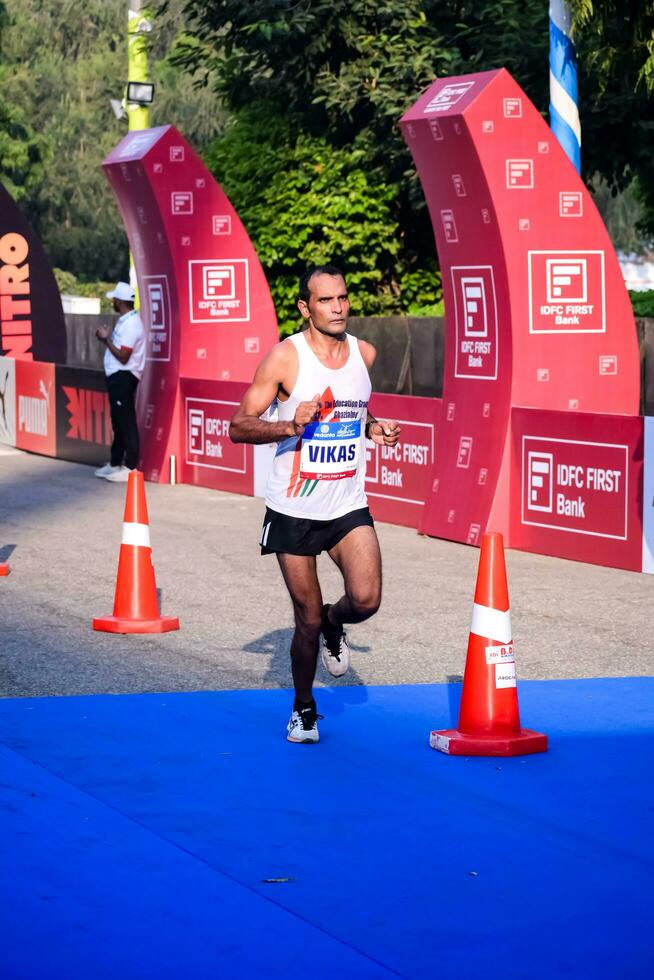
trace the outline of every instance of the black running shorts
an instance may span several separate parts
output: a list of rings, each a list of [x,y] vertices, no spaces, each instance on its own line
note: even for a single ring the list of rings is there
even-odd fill
[[[279,513],[269,508],[266,509],[260,541],[262,555],[276,553],[312,556],[331,549],[353,529],[359,526],[375,526],[367,506],[350,512],[333,520],[317,520],[297,518]]]

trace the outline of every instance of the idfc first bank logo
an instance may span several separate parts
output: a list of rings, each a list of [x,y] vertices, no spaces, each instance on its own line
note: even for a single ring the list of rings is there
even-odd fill
[[[472,266],[468,267],[452,266],[451,273],[454,298],[456,343],[455,352],[455,376],[459,378],[484,379],[495,380],[498,372],[498,321],[493,269],[489,266]]]
[[[522,523],[574,533],[623,540],[627,539],[629,448],[625,445],[525,436],[522,443]]]
[[[193,260],[189,262],[190,321],[196,323],[242,322],[250,320],[249,301],[249,279],[248,260],[242,259],[214,260]]]
[[[147,359],[151,361],[171,361],[171,339],[172,319],[170,298],[167,275],[152,275],[144,277],[144,290],[142,296],[144,304],[148,329],[147,338]]]
[[[246,448],[244,444],[235,445],[229,438],[229,430],[230,420],[237,406],[237,402],[232,402],[195,398],[186,398],[187,444],[186,461],[188,465],[239,473],[246,473]]]
[[[448,111],[460,102],[474,85],[474,81],[451,83],[444,86],[429,102],[424,110],[425,114]]]
[[[530,333],[602,333],[606,331],[604,253],[600,251],[530,251],[528,256],[529,312]]]

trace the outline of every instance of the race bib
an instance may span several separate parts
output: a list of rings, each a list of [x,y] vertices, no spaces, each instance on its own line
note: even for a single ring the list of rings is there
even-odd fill
[[[313,422],[306,426],[302,439],[300,470],[300,478],[314,480],[336,480],[354,476],[357,470],[361,443],[361,419],[354,421],[322,422]]]

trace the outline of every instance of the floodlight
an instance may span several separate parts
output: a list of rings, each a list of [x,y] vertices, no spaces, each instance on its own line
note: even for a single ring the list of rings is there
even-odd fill
[[[154,84],[143,82],[134,82],[128,81],[127,86],[127,102],[143,105],[147,105],[153,103],[154,91]]]

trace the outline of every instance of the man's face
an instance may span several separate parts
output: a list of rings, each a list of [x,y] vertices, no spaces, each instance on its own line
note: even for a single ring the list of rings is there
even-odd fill
[[[322,273],[313,275],[310,279],[308,284],[310,295],[308,302],[298,301],[298,307],[303,317],[308,320],[319,332],[332,336],[336,336],[345,332],[349,313],[349,302],[346,285],[342,276],[333,276]]]

